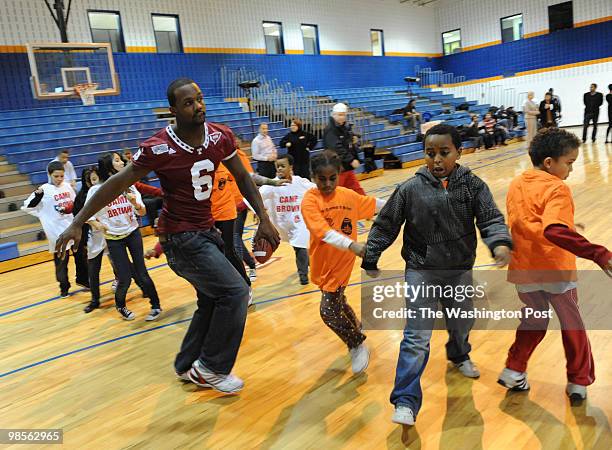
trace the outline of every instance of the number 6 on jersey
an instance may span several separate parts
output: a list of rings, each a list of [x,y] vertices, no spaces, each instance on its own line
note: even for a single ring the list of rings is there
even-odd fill
[[[192,182],[194,189],[194,196],[199,202],[207,199],[211,196],[213,179],[209,174],[201,175],[201,171],[210,172],[214,172],[214,163],[207,159],[195,163],[191,168]]]

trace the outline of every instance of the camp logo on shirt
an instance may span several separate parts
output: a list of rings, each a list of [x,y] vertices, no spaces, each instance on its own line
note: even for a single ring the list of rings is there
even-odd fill
[[[333,228],[333,218],[328,217],[327,219],[326,217],[326,220],[329,226]]]
[[[344,234],[349,235],[351,235],[353,229],[351,220],[348,218],[344,218],[341,226],[341,230]]]

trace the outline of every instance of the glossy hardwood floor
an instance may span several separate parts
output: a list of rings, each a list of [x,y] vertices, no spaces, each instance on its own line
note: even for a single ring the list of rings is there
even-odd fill
[[[235,373],[245,379],[246,387],[239,396],[226,396],[179,382],[174,377],[172,362],[195,305],[193,289],[168,268],[163,257],[148,264],[162,300],[165,315],[156,323],[144,322],[149,305],[134,285],[130,290],[127,301],[138,317],[130,323],[120,320],[113,306],[109,266],[105,260],[102,275],[103,308],[86,316],[82,311],[90,296],[81,291],[66,299],[59,299],[51,262],[0,275],[0,428],[63,428],[65,448],[92,449],[248,448],[269,449],[319,448],[528,449],[608,449],[612,444],[612,331],[589,331],[596,367],[597,380],[588,390],[589,399],[582,407],[571,407],[565,395],[565,360],[559,331],[550,331],[533,356],[529,370],[531,392],[509,394],[495,382],[514,334],[510,331],[475,331],[471,334],[472,356],[483,374],[479,380],[465,379],[447,364],[444,350],[445,332],[434,331],[431,356],[422,380],[425,399],[415,427],[405,429],[390,422],[393,407],[387,402],[393,383],[401,331],[369,331],[367,342],[371,349],[371,363],[365,375],[352,376],[347,352],[340,340],[323,325],[318,312],[319,294],[315,286],[300,286],[296,275],[293,250],[283,243],[272,261],[258,270],[258,279],[254,284],[256,305],[251,310]],[[610,212],[612,179],[612,145],[584,145],[568,183],[575,193],[576,221],[586,224],[586,237],[612,248]],[[487,182],[502,210],[509,181],[530,165],[523,142],[507,147],[465,156],[461,161]],[[362,182],[366,190],[376,196],[388,197],[397,184],[415,172],[416,168],[385,172],[384,176]],[[384,268],[402,268],[399,241],[381,259]],[[347,289],[349,301],[359,311],[359,284]],[[477,266],[491,263],[489,253],[479,244]],[[355,267],[352,282],[360,283],[360,271]],[[581,268],[594,268],[593,263],[581,261]],[[154,237],[148,237],[145,246],[152,246]],[[361,231],[364,240],[369,223]]]

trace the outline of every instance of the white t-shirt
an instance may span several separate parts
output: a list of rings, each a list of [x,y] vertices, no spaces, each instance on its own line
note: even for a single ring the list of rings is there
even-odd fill
[[[27,206],[35,197],[35,193],[32,193],[25,201],[22,210],[39,218],[49,243],[49,252],[54,254],[56,241],[59,236],[73,221],[73,213],[65,214],[61,212],[63,208],[67,207],[72,208],[75,197],[75,193],[71,186],[64,181],[61,185],[57,186],[47,183],[40,187],[43,191],[43,196],[41,200],[35,207],[31,208]],[[71,241],[67,247],[69,249],[72,245]]]
[[[136,211],[124,193],[120,196],[97,212],[90,220],[96,219],[104,225],[107,229],[106,233],[112,235],[119,236],[129,234],[139,227],[136,215]],[[141,196],[134,186],[130,186],[127,192],[136,195],[136,203],[144,207]],[[101,185],[94,185],[89,190],[87,196],[87,202],[94,195]]]
[[[90,225],[90,229],[87,243],[88,259],[93,259],[99,255],[106,248],[106,242],[103,231],[98,231],[94,229]]]
[[[309,242],[309,233],[302,216],[301,211],[301,205],[305,192],[317,185],[304,178],[293,175],[291,184],[280,186],[264,186],[260,187],[260,192],[265,206],[271,220],[278,230],[282,239],[290,243],[293,247],[304,248],[308,248]]]

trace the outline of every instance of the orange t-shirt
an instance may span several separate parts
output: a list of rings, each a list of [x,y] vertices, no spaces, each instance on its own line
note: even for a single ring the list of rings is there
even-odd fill
[[[357,221],[361,219],[370,219],[376,212],[376,201],[374,197],[364,196],[344,187],[337,187],[332,195],[324,197],[317,188],[311,189],[304,194],[304,198],[301,205],[303,218],[310,232],[310,244],[309,248],[311,279],[322,291],[333,292],[339,288],[348,284],[356,256],[349,250],[341,250],[323,241],[327,231],[334,230],[343,234],[355,241],[357,237]]]
[[[232,175],[222,163],[216,169],[213,189],[211,195],[211,204],[212,215],[215,221],[235,220],[237,216],[236,206],[231,189],[227,184],[236,184],[233,180]]]
[[[507,196],[507,204],[508,224],[510,228],[514,247],[508,271],[508,281],[518,284],[525,284],[549,282],[576,281],[576,256],[545,239],[544,232],[547,227],[554,224],[561,224],[574,231],[574,205],[570,188],[559,178],[542,170],[529,169],[511,182]]]
[[[235,203],[237,205],[243,201],[243,196],[239,189],[237,183],[232,178],[228,186],[232,192]],[[241,160],[247,172],[252,173],[254,172],[253,168],[246,154],[241,150],[237,148],[237,154]]]

